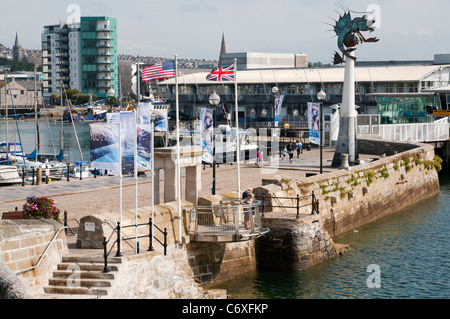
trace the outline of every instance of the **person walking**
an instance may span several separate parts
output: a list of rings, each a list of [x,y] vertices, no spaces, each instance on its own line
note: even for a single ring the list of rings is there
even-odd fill
[[[297,158],[299,158],[301,153],[302,153],[302,145],[301,141],[297,140],[296,142]]]
[[[292,164],[293,158],[293,152],[292,143],[289,143],[287,147],[287,152],[289,156],[290,161]]]
[[[287,148],[285,145],[284,148],[283,148],[281,156],[283,162],[287,157],[288,151],[287,152]]]

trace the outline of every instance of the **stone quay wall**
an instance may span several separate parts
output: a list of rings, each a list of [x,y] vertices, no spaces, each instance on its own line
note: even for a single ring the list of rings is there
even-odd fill
[[[14,273],[28,269],[36,265],[51,241],[62,225],[56,221],[50,220],[43,221],[37,220],[2,220],[0,223],[0,258],[9,269]],[[58,235],[53,243],[50,245],[47,253],[37,268],[18,274],[16,278],[18,278],[29,295],[36,295],[43,293],[43,289],[64,254],[68,252],[66,237],[63,230]]]
[[[333,238],[428,198],[440,193],[438,173],[435,167],[440,165],[434,154],[434,148],[428,144],[400,143],[361,139],[358,144],[360,153],[380,156],[376,161],[353,167],[348,170],[340,170],[320,175],[296,180],[280,179],[274,183],[255,189],[255,193],[264,194],[271,203],[266,208],[267,217],[263,220],[263,224],[271,229],[270,234],[258,239],[257,248],[258,266],[263,267],[286,269],[302,269],[310,267],[330,257],[336,256],[348,247],[337,246],[333,242]],[[310,195],[313,191],[319,202],[319,215],[311,215],[311,207],[302,208],[300,221],[295,219],[295,211],[271,207],[280,205],[295,206],[295,200],[278,200],[274,197],[292,197]],[[291,213],[290,218],[284,218],[288,213]],[[396,153],[398,149],[402,153]]]

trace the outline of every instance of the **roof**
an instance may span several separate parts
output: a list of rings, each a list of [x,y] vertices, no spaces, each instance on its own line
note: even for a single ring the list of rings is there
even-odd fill
[[[331,67],[329,68],[309,68],[287,69],[273,69],[247,70],[237,71],[237,78],[238,84],[269,83],[275,83],[279,84],[284,83],[342,83],[344,80],[345,67]],[[358,82],[418,82],[426,76],[442,67],[450,69],[450,65],[412,65],[410,66],[384,66],[362,67],[355,67],[355,80]],[[205,80],[210,71],[192,74],[180,76],[178,79],[179,84],[212,84],[212,82]],[[159,83],[160,85],[175,84],[175,79],[170,79]],[[235,82],[225,82],[232,85]]]

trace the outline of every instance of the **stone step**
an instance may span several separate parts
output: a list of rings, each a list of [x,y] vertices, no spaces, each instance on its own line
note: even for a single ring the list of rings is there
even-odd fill
[[[61,263],[63,264],[58,264],[58,270],[63,270],[61,271],[68,270],[73,270],[88,271],[88,272],[92,271],[103,272],[104,268],[104,264],[82,263]],[[118,271],[118,266],[116,265],[109,265],[108,263],[108,267],[110,271]]]
[[[83,288],[102,287],[111,287],[111,282],[107,280],[80,280],[54,279],[50,279],[49,281],[49,285],[52,286],[67,287],[78,288],[85,287]]]
[[[87,295],[106,296],[108,293],[107,289],[91,288],[75,287],[77,288],[61,287],[53,286],[49,286],[44,288],[44,291],[48,294],[53,294],[74,295]]]
[[[76,278],[81,279],[108,279],[112,280],[115,278],[113,273],[109,273],[89,272],[76,272],[75,274]],[[67,278],[71,276],[74,276],[74,273],[70,271],[56,271],[52,274],[54,278]]]
[[[104,258],[99,256],[94,257],[90,256],[63,256],[61,260],[65,263],[87,263],[104,264]],[[117,257],[109,257],[107,261],[109,266],[109,264],[119,264],[122,262],[121,258]]]

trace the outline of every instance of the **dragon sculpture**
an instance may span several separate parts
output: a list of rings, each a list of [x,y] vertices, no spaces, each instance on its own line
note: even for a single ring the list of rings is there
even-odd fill
[[[334,61],[334,65],[340,64],[344,62],[344,56],[356,60],[357,59],[349,54],[349,53],[355,50],[355,46],[360,42],[377,42],[380,40],[378,38],[374,37],[366,39],[360,32],[368,31],[373,32],[374,28],[370,27],[375,23],[375,20],[368,20],[366,16],[359,17],[352,19],[350,11],[348,11],[336,21],[336,25],[334,26],[334,30],[338,38],[338,47],[342,53],[342,57],[338,52],[335,52]]]

